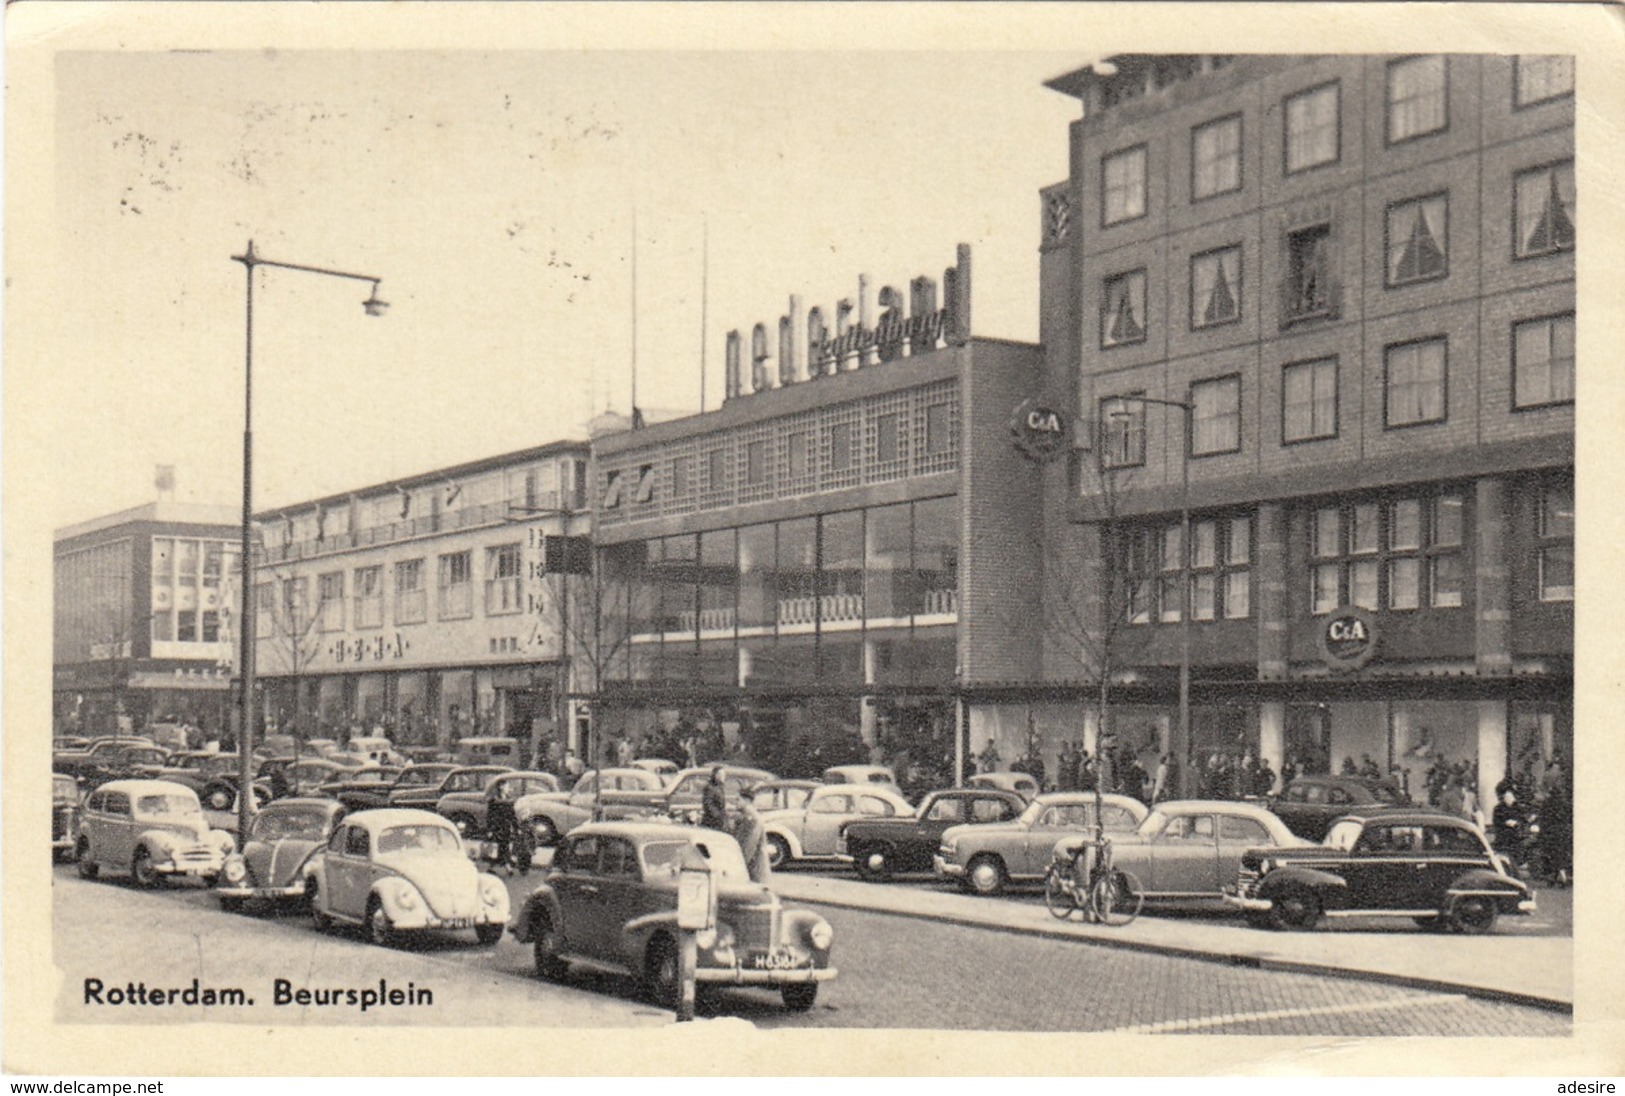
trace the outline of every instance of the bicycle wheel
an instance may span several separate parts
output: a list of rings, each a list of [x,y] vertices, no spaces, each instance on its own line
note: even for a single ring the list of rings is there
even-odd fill
[[[1144,900],[1138,879],[1127,871],[1115,870],[1098,879],[1091,889],[1090,898],[1092,911],[1098,922],[1114,927],[1127,925],[1139,915]]]
[[[1065,870],[1061,866],[1052,864],[1046,876],[1044,889],[1046,906],[1051,914],[1058,919],[1067,919],[1078,906],[1075,893]]]

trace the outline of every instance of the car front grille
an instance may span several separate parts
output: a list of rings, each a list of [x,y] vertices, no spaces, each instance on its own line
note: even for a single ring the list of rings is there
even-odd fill
[[[1238,872],[1237,885],[1237,890],[1240,896],[1246,898],[1255,897],[1261,877],[1257,870],[1242,866]]]
[[[53,840],[63,839],[72,836],[75,811],[73,807],[67,806],[60,806],[53,809],[52,832]]]
[[[215,854],[211,849],[203,845],[195,845],[177,849],[174,854],[174,861],[178,864],[209,864],[214,860]]]
[[[745,904],[730,908],[721,917],[733,927],[739,946],[747,948],[770,948],[776,944],[778,937],[778,920],[779,908],[776,903]]]

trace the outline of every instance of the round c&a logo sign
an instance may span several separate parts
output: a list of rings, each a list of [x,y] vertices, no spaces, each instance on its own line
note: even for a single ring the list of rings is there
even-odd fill
[[[1318,644],[1323,660],[1334,669],[1352,670],[1361,668],[1375,655],[1378,638],[1373,615],[1367,610],[1347,604],[1335,610],[1324,619],[1318,633]]]
[[[1030,398],[1016,408],[1011,424],[1011,430],[1016,447],[1033,461],[1046,462],[1061,454],[1069,447],[1071,433],[1069,419],[1065,412]]]

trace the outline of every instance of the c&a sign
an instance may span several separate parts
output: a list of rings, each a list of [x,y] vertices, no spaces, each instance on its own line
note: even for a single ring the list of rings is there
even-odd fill
[[[1028,458],[1041,463],[1049,461],[1068,449],[1071,434],[1069,419],[1064,411],[1033,399],[1027,399],[1015,409],[1010,426],[1014,444]]]
[[[1317,642],[1322,659],[1334,670],[1356,670],[1366,665],[1376,653],[1378,635],[1373,614],[1361,607],[1345,605],[1334,610],[1320,622],[1317,633]]]

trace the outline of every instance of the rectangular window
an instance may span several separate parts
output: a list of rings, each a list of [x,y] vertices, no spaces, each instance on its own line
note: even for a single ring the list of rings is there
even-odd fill
[[[1573,314],[1525,321],[1515,325],[1513,344],[1514,402],[1516,409],[1574,402],[1575,376],[1575,319]]]
[[[1285,102],[1285,170],[1289,174],[1337,161],[1339,157],[1339,85],[1332,83],[1290,96]]]
[[[852,468],[852,456],[854,433],[852,423],[836,423],[830,429],[830,466],[832,471],[844,471]]]
[[[1539,592],[1541,601],[1572,601],[1574,594],[1574,501],[1572,484],[1549,484],[1542,490],[1539,513]]]
[[[1160,538],[1159,620],[1163,622],[1177,622],[1182,619],[1183,603],[1180,593],[1182,582],[1185,576],[1185,563],[1182,542],[1182,527],[1176,524],[1162,528]]]
[[[1179,521],[1143,526],[1128,531],[1119,543],[1119,572],[1127,578],[1125,618],[1129,623],[1179,623],[1184,612],[1183,591],[1188,586],[1192,621],[1247,618],[1250,614],[1251,517],[1238,517],[1192,520],[1189,558],[1183,550],[1182,526]]]
[[[1519,55],[1514,59],[1515,73],[1515,90],[1514,105],[1519,108],[1554,99],[1573,95],[1575,83],[1574,57],[1570,55]]]
[[[1100,414],[1101,463],[1103,468],[1115,468],[1144,465],[1145,461],[1145,446],[1146,404],[1138,399],[1113,397],[1101,401]]]
[[[1421,561],[1418,555],[1422,548],[1421,501],[1417,499],[1402,499],[1391,504],[1388,543],[1389,558],[1388,562],[1389,574],[1388,605],[1390,609],[1405,610],[1416,609],[1421,605]]]
[[[1345,603],[1374,611],[1381,607],[1402,612],[1429,606],[1451,609],[1462,605],[1464,498],[1448,491],[1428,498],[1404,498],[1387,502],[1363,501],[1318,508],[1313,513],[1310,542],[1311,599],[1313,612],[1321,615]]]
[[[1210,621],[1216,618],[1217,607],[1218,523],[1210,519],[1192,524],[1191,583],[1191,611],[1193,620]]]
[[[1516,228],[1515,257],[1522,259],[1572,250],[1575,246],[1575,182],[1572,161],[1544,166],[1519,173],[1514,182],[1515,224]]]
[[[1433,501],[1428,560],[1430,601],[1434,607],[1449,608],[1462,606],[1462,558],[1464,501],[1462,495],[1439,495]]]
[[[1198,126],[1192,130],[1192,197],[1197,200],[1240,189],[1242,182],[1241,154],[1242,120],[1241,115],[1233,115]]]
[[[1102,187],[1103,201],[1102,224],[1107,226],[1141,217],[1146,213],[1146,147],[1142,145],[1107,156],[1102,160]]]
[[[1104,282],[1101,321],[1101,346],[1105,348],[1144,341],[1146,337],[1146,271],[1142,269],[1107,277]]]
[[[318,575],[318,630],[325,632],[338,631],[344,629],[344,573],[340,571]]]
[[[1250,586],[1251,524],[1250,517],[1243,516],[1230,518],[1227,524],[1224,549],[1222,582],[1223,614],[1227,619],[1244,619],[1250,615]]]
[[[673,457],[671,468],[671,490],[673,499],[682,499],[687,497],[693,489],[693,458],[689,456]]]
[[[268,638],[274,634],[276,626],[276,612],[273,583],[257,583],[255,590],[255,636],[260,639]]]
[[[200,612],[201,630],[200,638],[202,642],[207,643],[219,642],[221,638],[219,612],[210,610]]]
[[[1335,357],[1286,365],[1283,374],[1283,442],[1291,443],[1333,437],[1337,435],[1337,362]]]
[[[1287,241],[1287,275],[1283,305],[1283,320],[1290,321],[1311,317],[1332,315],[1336,311],[1337,297],[1332,275],[1331,250],[1331,226],[1327,223],[1290,232]]]
[[[1191,455],[1196,456],[1233,452],[1240,450],[1240,403],[1241,383],[1239,375],[1196,383],[1191,387],[1192,416]]]
[[[748,442],[746,446],[746,484],[754,486],[765,484],[767,480],[767,441],[763,439]]]
[[[1140,528],[1128,533],[1125,546],[1128,557],[1122,570],[1127,582],[1125,613],[1129,623],[1142,624],[1150,622],[1154,595],[1153,574],[1157,567],[1158,554],[1155,530]]]
[[[875,460],[882,464],[899,460],[901,456],[900,427],[899,415],[895,413],[877,415],[874,420],[875,434]]]
[[[1191,262],[1191,327],[1195,329],[1222,324],[1239,319],[1241,306],[1241,250],[1239,246],[1229,246],[1193,256]]]
[[[1448,123],[1446,60],[1442,55],[1428,55],[1393,61],[1388,64],[1387,107],[1388,141],[1395,142],[1444,130]]]
[[[1446,415],[1446,340],[1440,338],[1388,347],[1385,352],[1386,377],[1385,390],[1386,425],[1392,427],[1443,421]]]
[[[426,606],[426,593],[421,559],[397,562],[394,568],[395,598],[395,620],[397,624],[421,623],[427,619]]]
[[[485,611],[487,615],[501,615],[517,613],[523,608],[521,585],[521,558],[520,545],[516,543],[486,548],[486,598]]]
[[[354,592],[354,625],[358,628],[380,628],[383,623],[382,566],[356,568],[353,574]]]
[[[1447,273],[1447,197],[1443,193],[1396,203],[1388,207],[1386,222],[1387,259],[1385,268],[1386,284],[1390,287],[1442,277]]]
[[[785,446],[786,471],[789,478],[793,480],[807,476],[811,471],[809,457],[809,435],[805,432],[796,432],[787,436]]]
[[[925,450],[927,455],[935,455],[948,452],[951,448],[951,415],[952,405],[948,403],[937,403],[925,407]]]
[[[472,614],[472,582],[471,551],[465,551],[443,555],[438,557],[438,617],[443,620],[469,618]]]
[[[706,460],[707,482],[704,488],[709,492],[722,492],[727,490],[728,484],[728,469],[727,452],[722,449],[716,449],[706,453]]]

